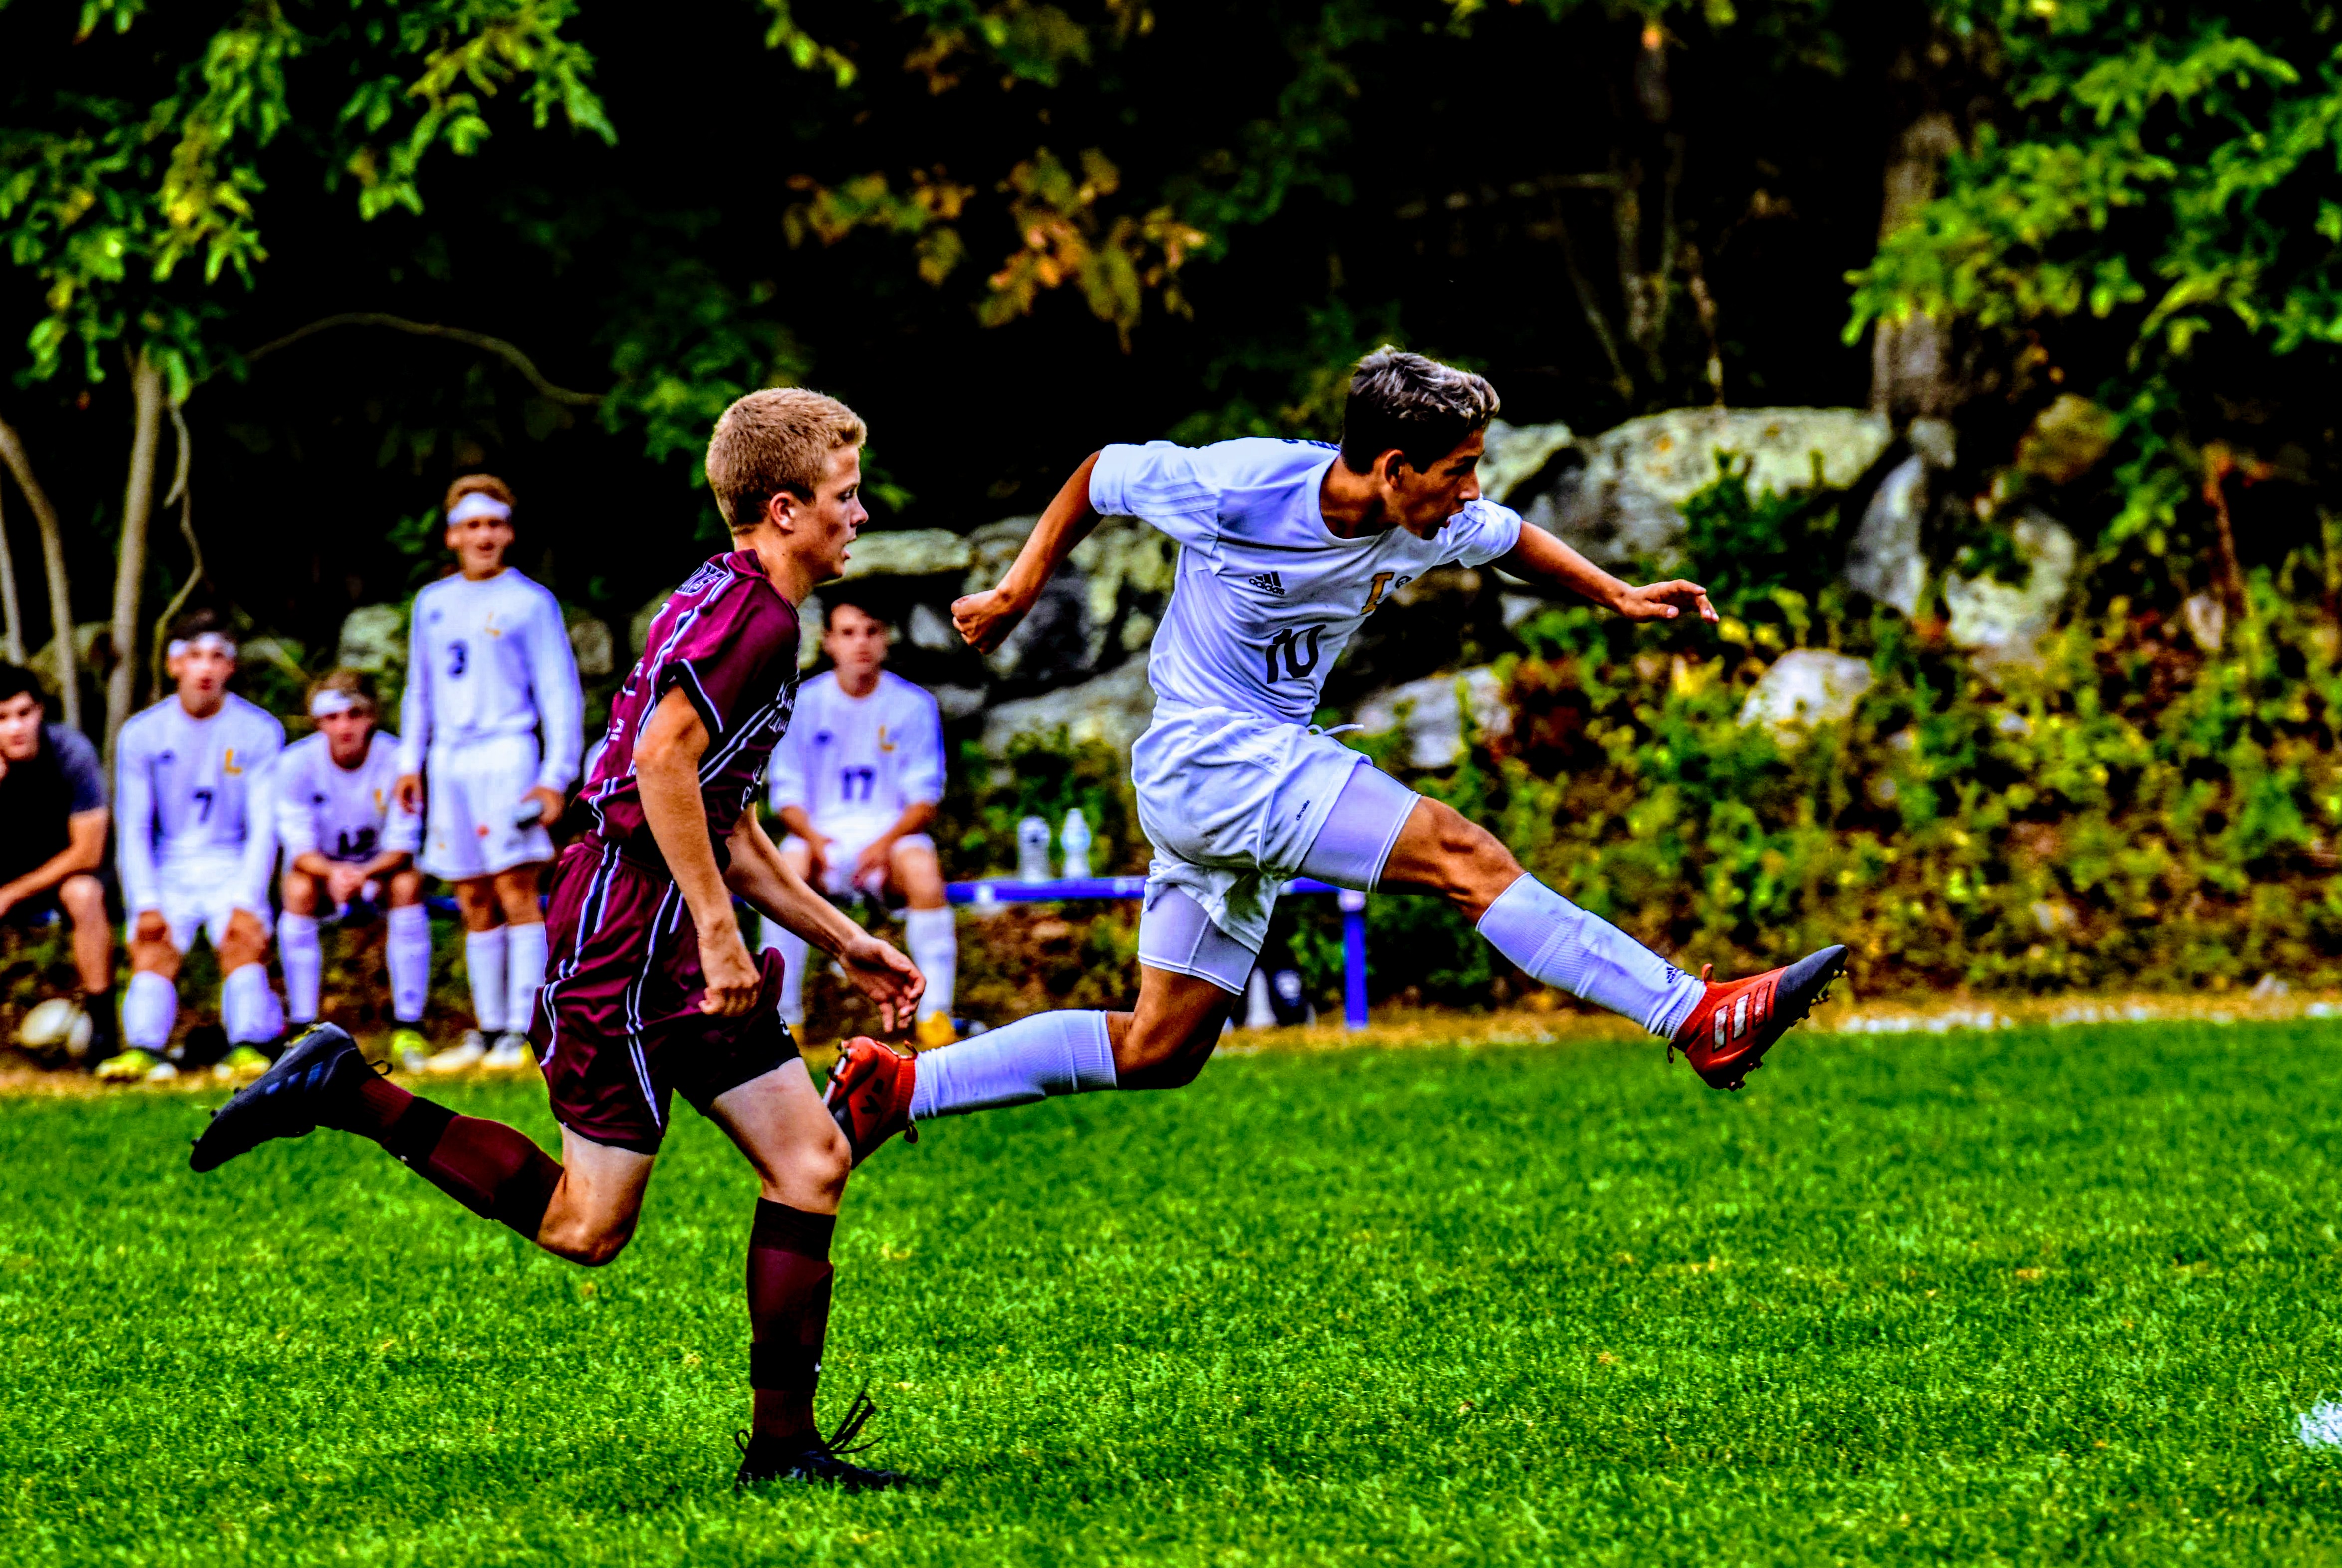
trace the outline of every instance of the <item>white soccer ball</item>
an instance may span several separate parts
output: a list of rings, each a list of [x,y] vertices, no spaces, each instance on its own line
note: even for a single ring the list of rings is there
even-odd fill
[[[16,1036],[18,1044],[31,1050],[43,1051],[62,1047],[67,1054],[77,1057],[85,1054],[94,1033],[94,1022],[76,1002],[67,998],[51,998],[35,1006],[22,1020]]]

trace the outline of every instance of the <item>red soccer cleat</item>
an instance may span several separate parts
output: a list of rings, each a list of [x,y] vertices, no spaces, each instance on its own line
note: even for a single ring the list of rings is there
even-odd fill
[[[1709,979],[1713,965],[1702,967],[1706,994],[1669,1042],[1669,1060],[1679,1048],[1700,1076],[1712,1087],[1739,1090],[1747,1074],[1757,1069],[1767,1051],[1826,995],[1829,984],[1843,972],[1847,949],[1833,944],[1788,965],[1737,981],[1716,983]]]
[[[916,1078],[916,1058],[894,1051],[867,1036],[856,1036],[845,1044],[832,1066],[824,1101],[852,1148],[854,1164],[857,1165],[898,1132],[910,1143],[917,1139],[908,1114]]]

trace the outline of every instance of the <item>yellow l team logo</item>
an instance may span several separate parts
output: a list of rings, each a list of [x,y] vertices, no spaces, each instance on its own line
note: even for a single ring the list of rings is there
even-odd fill
[[[223,774],[226,776],[240,776],[242,770],[236,760],[235,753],[233,747],[224,749]]]
[[[896,748],[885,725],[880,724],[877,733],[877,750],[883,754],[892,754]]]

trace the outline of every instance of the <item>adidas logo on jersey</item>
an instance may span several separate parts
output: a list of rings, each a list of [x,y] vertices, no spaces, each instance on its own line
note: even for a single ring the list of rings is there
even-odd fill
[[[1250,576],[1246,580],[1250,584],[1270,594],[1284,596],[1285,591],[1280,574],[1273,571],[1265,574]]]

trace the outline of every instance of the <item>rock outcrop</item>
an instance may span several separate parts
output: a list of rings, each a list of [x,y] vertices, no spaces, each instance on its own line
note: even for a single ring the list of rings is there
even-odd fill
[[[1760,724],[1787,735],[1847,720],[1873,683],[1874,675],[1867,662],[1827,650],[1795,649],[1782,654],[1766,672],[1746,699],[1738,718],[1743,725]]]
[[[982,745],[989,755],[1005,758],[1016,739],[1030,736],[1046,741],[1061,734],[1073,744],[1102,743],[1126,754],[1151,720],[1155,696],[1146,679],[1146,659],[1138,656],[1092,680],[1035,697],[993,705],[986,714]]]
[[[1557,447],[1539,473],[1514,494],[1529,499],[1524,514],[1604,564],[1665,561],[1679,550],[1685,528],[1679,504],[1718,479],[1720,456],[1745,461],[1744,481],[1753,494],[1851,487],[1887,452],[1893,432],[1883,415],[1849,408],[1692,409],[1651,414]]]
[[[1511,734],[1513,715],[1502,681],[1491,667],[1483,665],[1407,683],[1370,695],[1356,705],[1356,721],[1370,735],[1401,732],[1407,742],[1406,763],[1420,769],[1451,766],[1466,751],[1465,716],[1468,710],[1473,726],[1484,737],[1504,737]]]

